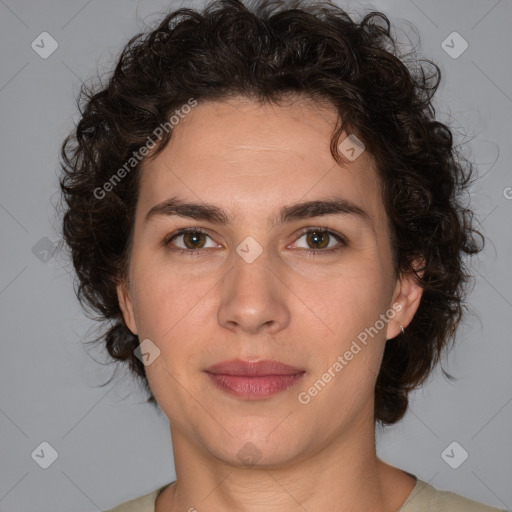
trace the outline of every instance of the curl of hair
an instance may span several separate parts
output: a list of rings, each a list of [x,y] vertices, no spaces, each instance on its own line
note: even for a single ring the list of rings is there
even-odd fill
[[[404,333],[387,342],[375,390],[375,420],[387,425],[397,422],[406,412],[409,392],[422,384],[440,359],[441,351],[453,337],[462,314],[469,273],[463,258],[480,250],[470,211],[460,200],[470,181],[472,167],[455,149],[450,128],[436,120],[432,100],[440,81],[440,70],[433,62],[399,55],[388,18],[380,12],[370,12],[357,23],[344,11],[331,3],[271,0],[248,6],[237,0],[218,0],[200,12],[185,8],[169,13],[152,32],[139,34],[127,43],[107,84],[96,89],[82,88],[80,99],[81,118],[74,132],[63,143],[61,153],[61,189],[65,207],[63,237],[70,250],[78,282],[76,292],[82,304],[93,309],[109,326],[100,338],[113,359],[127,363],[131,371],[142,379],[153,403],[142,362],[133,353],[140,340],[125,326],[115,287],[127,274],[141,163],[137,163],[126,176],[108,190],[104,185],[149,139],[157,127],[167,122],[170,114],[194,97],[197,101],[224,100],[237,94],[261,102],[278,103],[292,94],[325,101],[338,110],[340,120],[332,135],[331,154],[340,163],[337,146],[342,130],[358,135],[375,159],[381,180],[383,199],[389,219],[396,275],[412,272],[424,290],[419,309]],[[164,148],[173,132],[169,129],[148,158],[155,156]],[[99,200],[94,192],[100,188],[106,196]]]

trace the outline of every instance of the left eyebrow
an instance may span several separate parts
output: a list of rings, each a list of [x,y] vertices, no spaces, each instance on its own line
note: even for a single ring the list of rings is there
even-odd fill
[[[339,197],[335,197],[330,199],[320,200],[316,200],[289,205],[282,208],[277,217],[272,217],[270,223],[271,227],[287,222],[321,216],[334,215],[351,215],[356,217],[368,224],[372,224],[369,214],[362,208],[349,200]]]
[[[370,225],[371,221],[369,214],[362,208],[349,200],[339,197],[334,197],[326,199],[302,202],[284,206],[279,211],[277,215],[272,216],[269,220],[269,227],[272,228],[283,223],[315,217],[331,215],[352,215]],[[223,209],[213,204],[185,202],[175,197],[163,201],[150,209],[145,217],[145,222],[157,215],[176,216],[198,220],[202,220],[223,225],[227,225],[231,223],[230,215]]]

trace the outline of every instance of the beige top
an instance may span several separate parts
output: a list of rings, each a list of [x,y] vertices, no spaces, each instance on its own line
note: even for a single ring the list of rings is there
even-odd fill
[[[404,503],[397,512],[505,512],[507,511],[491,507],[449,491],[444,491],[438,490],[429,484],[415,477],[417,481],[415,486]],[[152,492],[135,499],[125,502],[112,509],[104,512],[155,512],[155,502],[157,497],[160,492],[171,484],[168,484]]]

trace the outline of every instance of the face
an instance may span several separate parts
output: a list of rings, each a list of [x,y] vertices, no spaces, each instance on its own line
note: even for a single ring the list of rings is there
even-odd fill
[[[145,344],[151,363],[144,367],[154,396],[170,421],[173,438],[199,452],[238,466],[249,460],[273,468],[317,453],[335,440],[353,440],[363,432],[373,434],[373,393],[385,343],[410,322],[422,293],[408,276],[394,276],[389,231],[374,161],[367,151],[339,166],[329,151],[330,138],[337,119],[335,110],[306,99],[281,105],[261,105],[247,99],[235,98],[226,101],[198,103],[175,127],[171,141],[162,152],[143,166],[135,218],[128,282],[117,287],[120,303],[127,325]],[[244,363],[278,361],[257,366]],[[214,366],[237,359],[237,364]]]

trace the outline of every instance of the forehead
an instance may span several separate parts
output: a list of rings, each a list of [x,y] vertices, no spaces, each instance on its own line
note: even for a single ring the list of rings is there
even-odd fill
[[[382,216],[381,188],[372,156],[365,151],[354,161],[339,166],[330,153],[331,137],[338,118],[335,108],[304,98],[279,105],[258,103],[245,98],[200,103],[183,116],[174,128],[170,142],[156,157],[145,162],[142,171],[138,209],[144,214],[156,204],[172,196],[178,196],[189,201],[217,204],[232,212],[234,218],[245,223],[251,222],[251,215],[269,215],[280,206],[293,202],[311,200],[335,194],[359,205],[376,219]],[[349,134],[344,133],[340,140]]]

